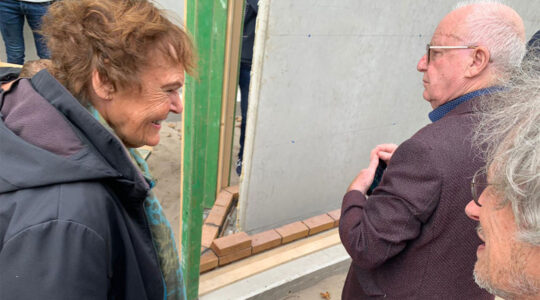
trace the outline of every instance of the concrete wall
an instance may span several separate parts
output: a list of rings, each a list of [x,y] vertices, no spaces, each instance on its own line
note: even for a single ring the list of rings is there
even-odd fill
[[[436,26],[455,3],[445,0],[340,0],[310,0],[276,1],[265,0],[259,2],[260,6],[255,58],[252,77],[246,146],[246,166],[240,188],[239,224],[246,232],[257,232],[339,208],[345,190],[358,171],[367,166],[370,151],[375,145],[385,142],[401,143],[429,121],[426,114],[432,109],[422,98],[422,74],[416,71],[416,64],[422,56]],[[525,19],[528,37],[540,27],[540,1],[508,1]]]
[[[166,9],[173,20],[181,24],[184,17],[184,0],[156,0],[155,2],[158,7]],[[27,23],[25,22],[24,30],[25,46],[25,60],[31,60],[38,59],[36,52],[32,33]],[[4,41],[0,34],[0,61],[5,62],[7,61]]]

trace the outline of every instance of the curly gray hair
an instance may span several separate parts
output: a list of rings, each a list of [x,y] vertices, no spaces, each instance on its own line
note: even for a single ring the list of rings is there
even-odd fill
[[[518,229],[518,239],[527,243],[540,246],[540,68],[540,61],[537,57],[523,62],[522,67],[512,75],[503,92],[491,96],[485,101],[481,101],[480,114],[480,120],[475,133],[475,141],[481,148],[485,147],[488,175],[489,180],[500,201],[500,205],[511,205]]]

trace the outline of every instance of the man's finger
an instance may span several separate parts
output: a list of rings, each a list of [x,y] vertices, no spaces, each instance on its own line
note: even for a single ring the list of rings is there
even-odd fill
[[[383,152],[385,151],[382,151],[378,152],[378,154],[379,158],[386,162],[388,162],[392,156],[393,153]]]
[[[379,156],[377,155],[373,155],[375,156],[370,157],[370,162],[368,168],[367,167],[368,172],[373,174],[372,178],[373,177],[376,171],[376,169],[378,165],[379,161]]]

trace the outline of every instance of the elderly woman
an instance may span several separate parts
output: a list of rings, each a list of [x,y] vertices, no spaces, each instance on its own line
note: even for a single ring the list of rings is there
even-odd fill
[[[170,112],[180,113],[182,109],[179,92],[184,82],[184,71],[191,72],[194,66],[191,42],[185,32],[171,22],[147,0],[62,0],[54,3],[44,21],[42,29],[51,51],[52,66],[29,79],[18,79],[0,98],[0,299],[181,299],[185,296],[177,251],[170,226],[163,214],[160,204],[151,192],[154,182],[144,162],[133,148],[158,143],[161,124]]]

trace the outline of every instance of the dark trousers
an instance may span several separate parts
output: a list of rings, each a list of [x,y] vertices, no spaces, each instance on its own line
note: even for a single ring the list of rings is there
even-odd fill
[[[42,35],[36,32],[41,26],[41,19],[46,13],[49,6],[52,2],[34,3],[15,0],[0,0],[0,29],[5,45],[7,57],[7,62],[23,65],[25,56],[25,46],[23,34],[23,29],[25,18],[32,30],[37,53],[40,58],[49,58],[50,55]]]
[[[251,65],[245,64],[241,64],[240,68],[239,83],[240,90],[241,94],[241,113],[242,119],[241,123],[240,144],[238,159],[241,160],[243,159],[243,155],[245,136],[245,131],[247,118],[248,100],[250,80]]]

